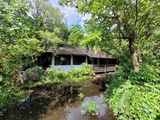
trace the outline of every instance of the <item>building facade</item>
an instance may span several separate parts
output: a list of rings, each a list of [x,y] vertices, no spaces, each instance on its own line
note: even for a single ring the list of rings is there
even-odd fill
[[[96,73],[100,72],[104,72],[115,71],[115,68],[116,60],[113,56],[106,54],[108,53],[102,52],[96,52],[96,53],[91,49],[87,49],[78,47],[74,47],[69,45],[63,45],[63,46],[56,50],[49,50],[40,57],[40,62],[39,62],[42,67],[49,67],[50,65],[56,69],[59,69],[63,71],[66,71],[72,68],[76,68],[80,67],[82,63],[90,64],[95,72]]]

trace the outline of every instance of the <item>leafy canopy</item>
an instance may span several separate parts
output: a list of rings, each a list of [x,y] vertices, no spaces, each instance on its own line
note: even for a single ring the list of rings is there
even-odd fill
[[[46,0],[34,0],[30,1],[26,0],[0,0],[0,22],[1,20],[0,27],[0,102],[1,100],[0,106],[0,110],[6,105],[13,101],[19,100],[21,98],[25,96],[25,91],[20,89],[19,83],[20,83],[18,79],[20,72],[29,67],[35,66],[35,62],[38,56],[47,49],[49,49],[53,45],[57,46],[58,43],[63,43],[67,36],[67,29],[64,22],[62,20],[63,15],[61,14],[59,10],[51,6],[50,2]]]
[[[88,46],[107,51],[108,52],[115,55],[115,56],[120,57],[124,55],[128,57],[128,61],[130,59],[135,70],[136,66],[139,70],[139,63],[140,63],[142,59],[141,58],[145,57],[144,50],[146,53],[149,45],[151,49],[153,49],[155,45],[153,44],[151,45],[147,44],[153,41],[151,38],[154,32],[159,31],[160,22],[159,24],[160,17],[159,15],[160,11],[159,9],[160,5],[158,1],[159,0],[111,0],[100,0],[102,1],[96,0],[59,0],[60,4],[63,5],[68,5],[76,7],[80,13],[89,14],[91,14],[91,19],[85,22],[85,28],[87,32],[87,36],[84,38],[80,37],[80,45]]]

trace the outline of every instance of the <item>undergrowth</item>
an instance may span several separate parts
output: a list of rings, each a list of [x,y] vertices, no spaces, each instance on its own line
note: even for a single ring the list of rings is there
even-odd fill
[[[154,67],[147,64],[143,64],[140,68],[139,72],[130,71],[128,72],[124,72],[123,68],[120,68],[113,74],[114,78],[110,84],[106,85],[107,89],[106,93],[107,91],[108,96],[105,97],[105,100],[109,102],[110,106],[113,110],[115,116],[120,120],[158,120],[160,117],[160,77],[159,79],[160,70],[155,68]]]
[[[58,70],[52,67],[52,66],[47,68],[45,72],[41,67],[36,67],[28,69],[27,70],[23,72],[23,79],[25,79],[21,81],[23,81],[20,85],[24,87],[30,85],[37,85],[47,83],[52,83],[54,82],[59,83],[64,81],[69,80],[77,82],[94,76],[94,72],[90,65],[84,64],[82,64],[81,67],[77,68],[73,68],[65,72],[64,72],[60,70]]]
[[[74,88],[74,83],[72,86],[72,83],[76,82],[80,82],[80,81],[88,78],[93,76],[94,74],[93,70],[92,70],[91,66],[84,64],[82,64],[80,68],[74,68],[66,72],[60,71],[62,70],[57,70],[52,67],[47,68],[45,72],[42,68],[37,66],[32,68],[30,68],[20,73],[15,80],[17,87],[12,88],[11,84],[3,84],[2,85],[3,81],[6,81],[11,82],[9,81],[9,77],[7,78],[2,78],[2,76],[0,76],[0,85],[0,101],[4,101],[2,102],[0,102],[0,110],[3,108],[9,104],[15,101],[18,101],[27,96],[28,93],[27,92],[24,88],[29,87],[35,87],[38,85],[42,85],[46,83],[60,83],[66,81],[70,81],[71,83],[70,87],[67,87],[66,91],[68,91],[71,93],[72,93]],[[2,114],[2,112],[0,111],[0,117]]]

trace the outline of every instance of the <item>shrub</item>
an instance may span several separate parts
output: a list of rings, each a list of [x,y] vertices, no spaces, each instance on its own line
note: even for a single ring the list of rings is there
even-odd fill
[[[159,76],[158,78],[159,71],[153,66],[151,66],[147,64],[142,64],[138,73],[133,71],[127,72],[123,72],[123,68],[118,70],[114,73],[114,78],[109,85],[106,85],[107,89],[107,94],[109,95],[104,98],[109,102],[110,106],[113,110],[115,117],[116,115],[119,120],[127,120],[131,119],[144,120],[153,120],[157,119],[160,115],[160,91]]]
[[[146,86],[132,85],[130,81],[128,79],[125,83],[118,88],[114,90],[113,97],[109,100],[110,106],[111,107],[113,108],[114,114],[114,115],[118,117],[118,119],[123,120],[135,119],[142,120],[152,120],[156,119],[156,117],[160,115],[160,106],[159,101],[160,103],[160,97],[159,93],[150,90],[152,89],[148,88],[148,90]],[[159,91],[160,92],[159,90],[155,88],[155,90]]]
[[[1,92],[0,97],[0,102],[1,100],[0,105],[0,116],[4,114],[3,113],[2,108],[3,108],[8,105],[8,104],[13,102],[16,101],[17,101],[27,96],[27,92],[23,90],[21,90],[21,89],[17,87],[18,88],[14,88],[8,85],[1,87],[0,85],[0,94]]]
[[[84,109],[82,112],[82,114],[86,114],[84,113],[88,112],[92,115],[95,115],[95,111],[99,108],[99,106],[96,102],[92,100],[87,100],[89,101],[85,101],[87,102],[82,105]]]
[[[25,80],[26,82],[28,81],[32,82],[31,81],[33,82],[41,80],[42,74],[43,76],[44,70],[41,68],[43,67],[35,66],[37,67],[30,68],[24,71]]]
[[[73,68],[68,71],[67,70],[67,74],[71,77],[70,78],[76,81],[78,81],[84,79],[85,79],[89,76],[94,76],[94,72],[91,66],[86,64],[82,64],[80,68]]]
[[[94,75],[94,71],[92,70],[91,66],[84,64],[82,64],[80,68],[73,68],[66,72],[64,72],[60,70],[58,70],[52,67],[47,68],[45,72],[46,73],[43,78],[43,82],[61,82],[65,80],[70,80],[79,81],[83,79],[85,79],[89,76],[93,76]]]
[[[50,68],[47,68],[46,72],[46,76],[45,74],[43,80],[45,82],[61,82],[67,79],[68,77],[66,73],[60,70],[57,70],[52,67],[48,67]]]
[[[139,72],[131,71],[129,72],[127,79],[129,79],[133,81],[134,82],[136,82],[140,84],[148,82],[149,83],[158,83],[156,82],[160,81],[159,75],[160,73],[160,69],[155,68],[155,67],[150,65],[146,63],[144,63],[140,66],[140,70]]]

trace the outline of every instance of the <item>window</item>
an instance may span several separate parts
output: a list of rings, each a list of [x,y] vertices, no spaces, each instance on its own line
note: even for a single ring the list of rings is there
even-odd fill
[[[73,56],[73,65],[79,65],[83,63],[85,63],[85,58],[87,57],[83,56]]]
[[[99,64],[101,65],[105,65],[105,59],[101,58],[99,60]]]
[[[97,59],[98,58],[93,58],[93,64],[96,64],[94,65],[98,64]]]
[[[92,64],[93,63],[93,59],[89,57],[88,58],[87,56],[88,64]]]
[[[55,65],[71,65],[71,56],[69,55],[57,55],[59,56],[55,56]]]

